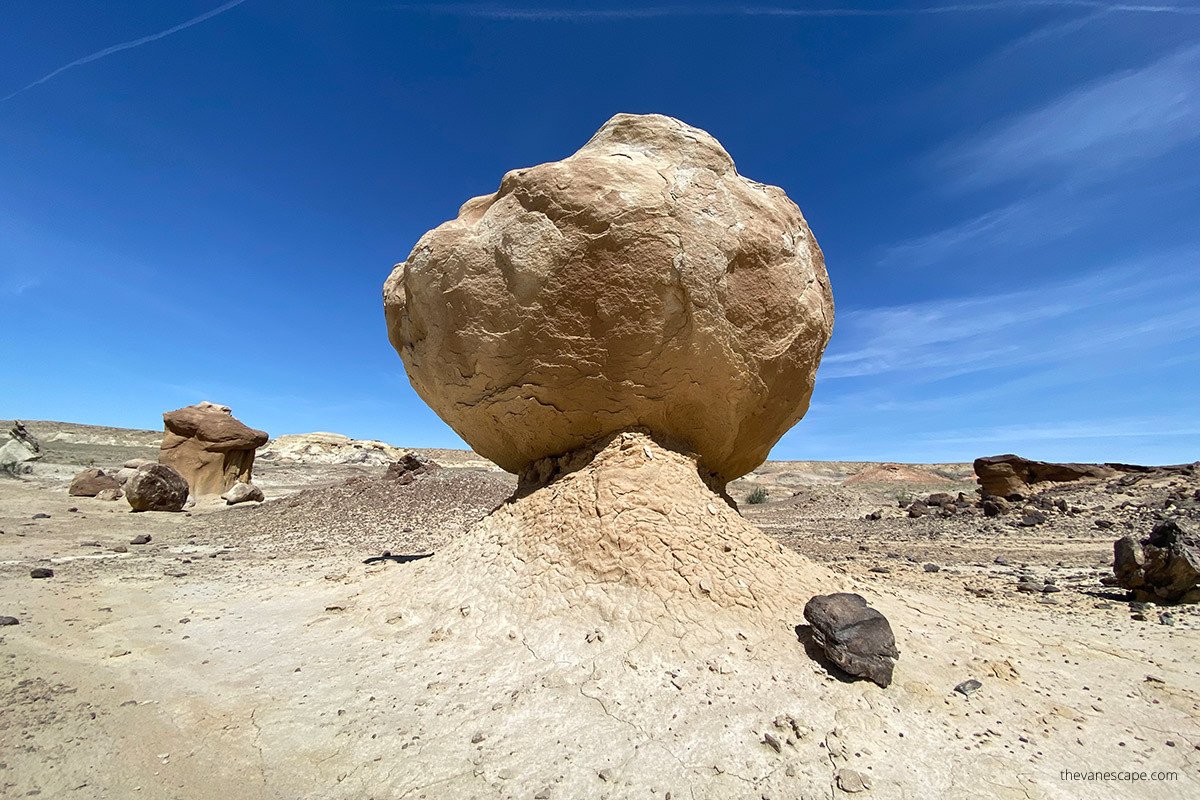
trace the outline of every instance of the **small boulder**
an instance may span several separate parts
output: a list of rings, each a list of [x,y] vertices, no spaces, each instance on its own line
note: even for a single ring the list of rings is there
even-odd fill
[[[922,501],[915,501],[909,505],[907,515],[911,518],[917,518],[925,516],[929,513],[929,507]]]
[[[19,619],[15,617],[11,616],[0,616],[0,626],[10,626],[19,624]]]
[[[258,486],[240,481],[220,497],[226,501],[227,505],[234,505],[240,503],[249,501],[256,502],[263,502],[265,498],[263,491]]]
[[[941,507],[955,502],[954,496],[948,493],[941,492],[943,493],[930,494],[925,502],[928,506]]]
[[[1138,601],[1173,602],[1200,602],[1200,530],[1195,522],[1181,518],[1165,520],[1155,525],[1150,536],[1139,541],[1129,534],[1115,542],[1113,568],[1117,585],[1132,591]]]
[[[804,616],[812,626],[814,639],[832,662],[849,674],[867,678],[883,688],[891,683],[895,660],[899,654],[890,624],[883,614],[868,605],[861,595],[849,593],[814,596],[805,606]]]
[[[982,502],[982,507],[985,515],[989,517],[1003,516],[1009,513],[1011,509],[1009,502],[1003,498],[999,497],[990,497]]]
[[[126,498],[134,511],[162,511],[177,512],[182,510],[187,500],[189,492],[188,482],[178,471],[164,464],[151,463],[140,468],[135,475],[128,480],[125,486]]]
[[[69,489],[69,496],[94,497],[106,489],[119,489],[120,485],[115,477],[107,474],[102,469],[90,468],[78,473],[71,482]]]
[[[118,483],[123,486],[136,472],[138,468],[126,466],[116,472],[115,477]]]
[[[96,495],[96,499],[107,501],[114,501],[124,496],[123,491],[119,488],[108,488],[103,490]]]
[[[384,476],[386,480],[395,481],[400,485],[406,485],[412,482],[419,476],[442,468],[437,462],[415,453],[409,452],[398,460],[389,463]]]
[[[51,568],[38,567],[30,570],[30,577],[36,579],[53,578],[54,572]]]
[[[1047,521],[1046,515],[1041,511],[1033,507],[1029,507],[1024,510],[1022,518],[1019,524],[1023,527],[1032,527],[1043,524]]]

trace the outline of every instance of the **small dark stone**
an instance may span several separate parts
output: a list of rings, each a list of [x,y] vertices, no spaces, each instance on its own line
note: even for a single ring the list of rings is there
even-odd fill
[[[772,748],[776,753],[780,753],[782,749],[782,745],[779,739],[770,733],[769,732],[764,734],[763,742]]]
[[[1042,592],[1047,594],[1061,592],[1062,590],[1061,588],[1053,584],[1048,583],[1042,587]]]
[[[935,573],[940,571],[940,566],[936,564],[932,563],[927,563],[923,565],[924,571],[928,573]]]
[[[1003,566],[1009,566],[1010,564],[1009,560],[1003,556],[997,556],[994,560],[995,564]]]
[[[1040,593],[1044,591],[1045,585],[1041,583],[1032,581],[1020,581],[1017,585],[1017,589],[1019,592],[1032,593]]]
[[[1101,519],[1096,519],[1094,522],[1095,526],[1100,529],[1105,530],[1111,529],[1115,523],[1109,520]]]
[[[1137,621],[1146,621],[1147,618],[1145,614],[1140,612],[1136,612],[1131,615],[1131,619]]]
[[[924,516],[929,513],[929,508],[923,501],[916,501],[908,506],[908,516],[911,518],[918,518]]]
[[[882,510],[875,510],[875,511],[868,513],[865,517],[866,520],[872,521],[876,521],[882,518]]]
[[[851,675],[865,677],[885,688],[891,683],[895,660],[899,655],[891,627],[884,615],[868,605],[862,596],[848,592],[813,597],[805,606],[804,616],[812,626],[813,638],[833,663]]]
[[[31,577],[37,579],[41,579],[53,577],[54,571],[49,568],[38,567],[31,569],[30,574]]]
[[[980,681],[974,679],[970,679],[955,686],[953,690],[965,696],[968,696],[983,687]]]
[[[16,617],[8,616],[0,616],[0,626],[5,626],[18,625],[19,621]]]
[[[1024,512],[1021,520],[1019,524],[1023,527],[1031,527],[1045,523],[1047,519],[1046,515],[1041,511],[1033,508],[1027,508]]]
[[[891,572],[890,568],[882,566],[874,566],[876,567],[871,567],[869,571],[874,573],[887,574]]]
[[[129,541],[131,545],[141,545],[148,544],[152,539],[151,535],[147,534],[139,534]]]
[[[41,519],[50,519],[51,515],[43,513],[37,513],[32,516],[32,519],[36,520]]]

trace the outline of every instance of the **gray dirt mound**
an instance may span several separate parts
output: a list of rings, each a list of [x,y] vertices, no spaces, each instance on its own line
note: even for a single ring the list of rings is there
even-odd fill
[[[325,546],[335,546],[373,555],[388,549],[393,553],[426,552],[440,548],[472,525],[511,495],[516,481],[510,475],[471,469],[439,469],[418,475],[409,484],[386,476],[357,476],[335,485],[304,490],[288,497],[254,506],[238,506],[220,514],[209,515],[200,523],[214,536],[226,536],[243,546],[272,549],[320,549]]]

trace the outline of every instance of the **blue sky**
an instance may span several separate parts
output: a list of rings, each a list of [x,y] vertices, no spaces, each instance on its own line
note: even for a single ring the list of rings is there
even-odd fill
[[[1195,3],[1003,2],[947,4],[419,4],[247,0],[236,2],[21,3],[0,7],[0,282],[5,362],[0,374],[0,416],[154,428],[165,410],[206,399],[230,405],[241,419],[272,434],[328,430],[412,446],[460,446],[457,437],[417,398],[385,336],[381,284],[423,232],[454,216],[464,199],[494,191],[506,170],[566,157],[614,112],[666,113],[709,131],[727,147],[744,176],[783,187],[800,206],[824,249],[838,311],[809,415],[775,447],[774,459],[957,461],[1007,451],[1045,459],[1180,462],[1200,459],[1200,6]]]

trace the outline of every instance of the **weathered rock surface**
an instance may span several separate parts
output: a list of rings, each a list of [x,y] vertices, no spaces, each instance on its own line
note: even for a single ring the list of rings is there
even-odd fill
[[[248,427],[232,416],[229,407],[204,402],[163,414],[165,430],[159,457],[160,463],[171,467],[184,477],[194,495],[220,495],[240,482],[251,483],[255,449],[268,442],[268,433]]]
[[[304,434],[284,435],[269,442],[264,450],[258,454],[258,458],[284,462],[315,464],[359,464],[381,466],[401,458],[406,451],[380,441],[355,439],[339,434],[322,432]]]
[[[1200,527],[1195,522],[1181,518],[1162,521],[1153,528],[1150,536],[1139,541],[1132,534],[1115,541],[1113,568],[1117,585],[1134,592],[1136,599],[1143,601],[1174,602],[1200,602]]]
[[[747,473],[763,461],[771,447],[807,410],[818,363],[833,326],[833,302],[822,254],[799,209],[782,190],[740,177],[728,153],[708,134],[669,117],[620,114],[608,121],[583,148],[565,160],[508,172],[496,193],[467,201],[455,219],[424,235],[383,286],[388,333],[418,394],[479,453],[514,473],[543,458],[569,453],[619,430],[642,427],[699,455],[706,469],[724,482]]]
[[[890,624],[883,614],[869,606],[861,595],[850,593],[838,593],[813,597],[804,607],[804,616],[812,626],[814,640],[819,644],[832,662],[849,674],[866,678],[885,688],[891,683],[895,660],[899,654]]]
[[[0,441],[0,465],[18,465],[40,458],[40,453],[21,440],[9,436]]]
[[[139,469],[136,474],[127,481],[124,488],[126,498],[134,511],[158,511],[177,512],[182,510],[188,498],[189,487],[186,479],[176,469],[164,464],[150,464]]]
[[[106,474],[103,470],[95,468],[89,468],[78,473],[71,482],[68,492],[69,496],[94,497],[106,490],[115,490],[120,488],[120,484],[114,476]]]
[[[233,505],[245,502],[264,502],[265,496],[261,488],[252,484],[244,483],[237,483],[231,489],[220,497],[225,500],[227,505]]]
[[[385,479],[397,482],[401,485],[406,485],[414,480],[419,476],[442,468],[437,462],[415,453],[409,453],[389,464],[385,472]]]
[[[1012,454],[978,458],[974,462],[974,470],[985,497],[997,497],[1011,499],[1020,499],[1028,496],[1030,486],[1042,482],[1063,482],[1091,478],[1107,478],[1117,474],[1116,470],[1106,465],[1096,464],[1056,463],[1028,460]]]

